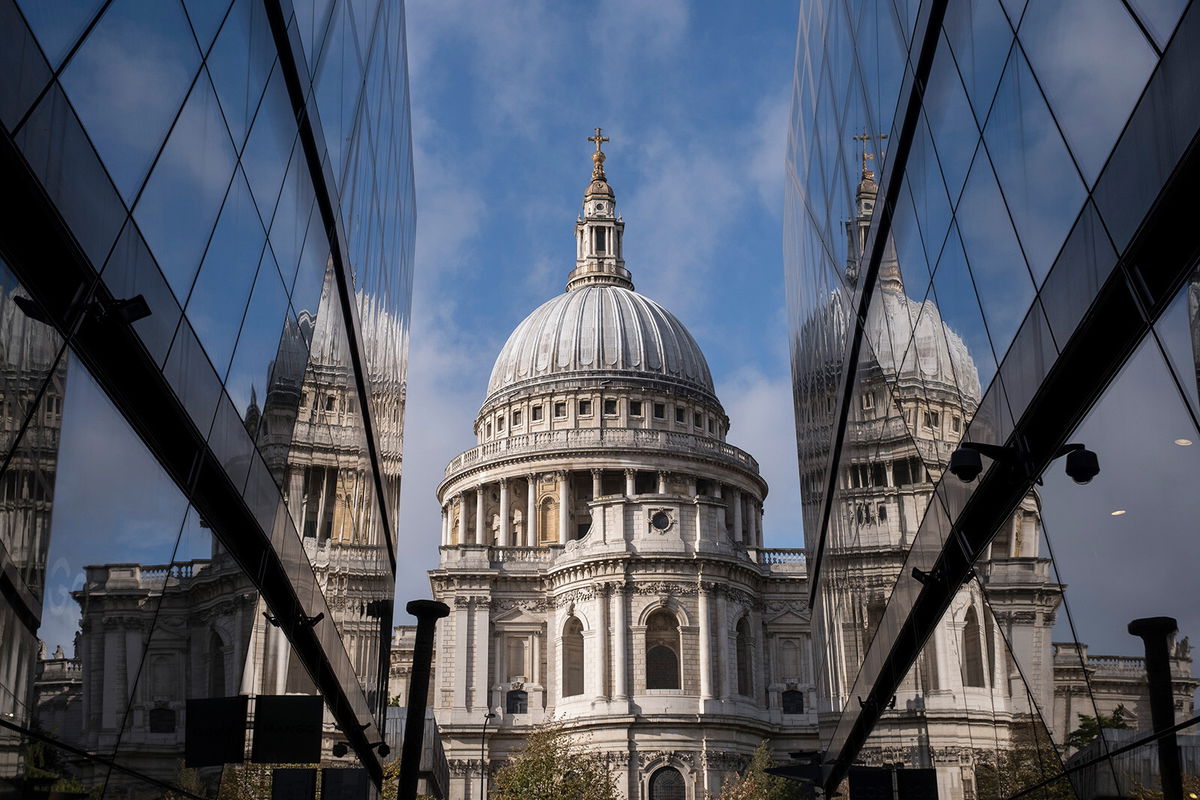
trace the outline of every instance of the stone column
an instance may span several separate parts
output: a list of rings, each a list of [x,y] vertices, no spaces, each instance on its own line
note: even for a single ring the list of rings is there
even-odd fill
[[[699,495],[698,488],[698,482],[696,476],[688,476],[687,480],[688,492],[689,495],[695,497]]]
[[[658,494],[666,494],[667,486],[667,474],[664,470],[657,473],[657,485],[656,489]]]
[[[485,532],[484,505],[485,498],[483,485],[479,485],[476,489],[475,545],[486,545]]]
[[[720,666],[719,687],[719,696],[722,701],[727,701],[730,696],[730,666],[728,634],[727,601],[723,588],[717,593],[717,611],[715,628],[717,643],[718,662]]]
[[[745,540],[748,546],[754,547],[756,542],[757,518],[758,510],[757,505],[753,496],[747,496],[747,512]]]
[[[443,505],[441,509],[442,535],[442,539],[441,540],[442,546],[448,546],[450,542],[449,516],[448,505]]]
[[[536,480],[536,474],[529,474],[527,477],[527,518],[525,528],[525,546],[534,546],[538,545],[537,526]]]
[[[602,470],[598,469],[591,469],[592,483],[592,500],[602,495]]]
[[[625,495],[631,497],[636,493],[636,470],[631,469],[624,470],[626,488],[625,489]]]
[[[559,475],[559,544],[565,545],[570,538],[568,532],[570,517],[571,492],[570,481],[571,476],[569,471],[561,471]]]
[[[699,633],[700,685],[701,704],[698,713],[704,713],[704,702],[713,699],[713,681],[711,651],[712,628],[711,623],[710,594],[710,584],[702,581],[699,586],[698,599]]]
[[[464,492],[458,495],[459,504],[458,537],[458,544],[463,545],[467,543],[467,516],[466,493]]]
[[[733,506],[733,537],[735,542],[741,543],[743,540],[743,496],[741,491],[737,489],[731,489],[731,502]]]
[[[611,621],[613,633],[614,666],[613,679],[613,695],[616,700],[628,700],[628,687],[627,683],[628,669],[627,643],[628,631],[628,614],[626,589],[623,584],[618,583],[613,586],[614,609]]]
[[[474,688],[473,708],[483,711],[490,709],[490,659],[489,655],[490,643],[490,605],[488,597],[477,597],[472,600],[474,617],[473,643],[475,655],[474,664]]]
[[[754,664],[752,666],[752,695],[756,704],[765,704],[766,688],[770,682],[770,678],[767,672],[767,664],[765,644],[765,630],[761,613],[757,611],[751,611],[750,618],[751,630],[754,642],[753,653]],[[803,659],[802,652],[797,654]]]
[[[498,545],[502,547],[508,547],[511,543],[510,531],[511,527],[509,504],[508,478],[500,478],[499,483],[499,506],[500,524],[498,537],[499,539]]]
[[[266,626],[266,635],[271,643],[275,660],[275,693],[281,695],[286,693],[287,684],[289,656],[291,651],[291,646],[282,629],[271,626]]]
[[[609,656],[609,594],[612,587],[608,584],[602,584],[598,589],[597,601],[598,615],[596,637],[598,672],[595,697],[598,700],[607,700],[609,696],[608,690]]]

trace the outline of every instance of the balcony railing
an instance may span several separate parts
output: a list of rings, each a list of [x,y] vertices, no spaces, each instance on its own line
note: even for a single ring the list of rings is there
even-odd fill
[[[489,560],[493,563],[548,564],[553,560],[558,551],[547,547],[534,547],[520,546],[501,547],[495,546],[489,548]]]
[[[789,548],[785,549],[761,549],[757,551],[758,563],[764,565],[774,565],[778,564],[791,565],[802,564],[806,563],[805,550],[801,548]]]
[[[512,436],[483,444],[464,452],[451,461],[444,472],[448,476],[477,465],[504,458],[538,452],[584,449],[595,447],[610,449],[652,450],[713,458],[756,473],[760,470],[758,464],[752,456],[736,447],[709,437],[659,430],[618,428],[592,428],[541,432]]]

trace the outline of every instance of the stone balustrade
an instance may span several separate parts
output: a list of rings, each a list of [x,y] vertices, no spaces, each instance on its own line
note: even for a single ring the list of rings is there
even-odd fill
[[[157,565],[121,564],[110,564],[87,567],[87,583],[91,586],[158,588],[170,580],[190,579],[211,563],[209,559],[196,559],[191,561]]]
[[[509,547],[491,546],[489,550],[489,560],[494,564],[522,564],[526,563],[539,565],[551,563],[558,552],[558,548],[521,546]]]
[[[1049,559],[1033,557],[1022,557],[989,561],[984,567],[984,574],[987,582],[1000,584],[1013,583],[1042,583],[1049,580]]]
[[[783,548],[781,549],[758,549],[757,554],[757,563],[764,565],[787,564],[806,564],[806,557],[804,548]]]
[[[655,451],[712,458],[757,474],[759,470],[758,462],[745,451],[714,438],[687,433],[647,429],[613,428],[589,428],[539,432],[512,436],[483,444],[462,453],[451,461],[446,468],[445,475],[450,476],[466,469],[505,458],[538,453],[561,451],[573,453],[591,448],[603,447],[607,451]]]

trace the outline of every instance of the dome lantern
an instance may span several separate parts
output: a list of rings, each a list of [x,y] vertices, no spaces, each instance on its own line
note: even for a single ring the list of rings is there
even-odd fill
[[[568,276],[567,291],[587,286],[600,285],[617,286],[632,290],[633,285],[629,271],[625,268],[622,255],[623,221],[616,215],[614,192],[607,182],[604,167],[606,157],[601,145],[611,139],[601,135],[601,128],[596,128],[596,134],[586,139],[596,145],[592,155],[593,167],[591,180],[584,193],[583,212],[576,222],[577,255],[576,266]]]

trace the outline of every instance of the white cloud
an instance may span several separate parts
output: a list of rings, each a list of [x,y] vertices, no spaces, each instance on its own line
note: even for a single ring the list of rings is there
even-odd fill
[[[481,399],[481,381],[486,379],[489,358],[486,345],[470,340],[453,321],[455,306],[444,301],[435,301],[436,276],[425,275],[425,281],[418,277],[414,300],[413,334],[410,349],[407,402],[405,412],[405,451],[400,514],[400,548],[398,554],[396,598],[400,609],[409,600],[431,596],[426,571],[437,565],[441,526],[440,511],[435,494],[446,464],[458,453],[473,446],[472,423]],[[405,621],[398,616],[397,624]]]
[[[786,361],[769,373],[756,368],[746,368],[733,374],[719,384],[718,392],[731,419],[729,442],[759,459],[760,471],[769,486],[769,494],[764,503],[764,542],[769,547],[803,547],[803,537],[796,449],[793,445],[794,430],[791,379]]]
[[[418,0],[407,5],[413,86],[428,78],[435,87],[441,78],[434,67],[438,50],[461,43],[471,53],[473,64],[471,92],[487,99],[487,108],[496,115],[491,124],[530,135],[537,130],[539,121],[545,119],[550,95],[544,88],[559,74],[555,66],[568,57],[566,49],[571,39],[565,26],[572,23],[571,15],[550,13],[558,8],[543,2],[516,2],[512,0],[498,0],[483,5],[467,0]],[[469,102],[470,98],[463,95],[461,102]]]
[[[759,104],[755,117],[747,132],[750,143],[747,155],[746,173],[756,188],[762,209],[777,217],[781,216],[784,185],[784,170],[790,100],[785,85],[778,93],[765,96]]]

